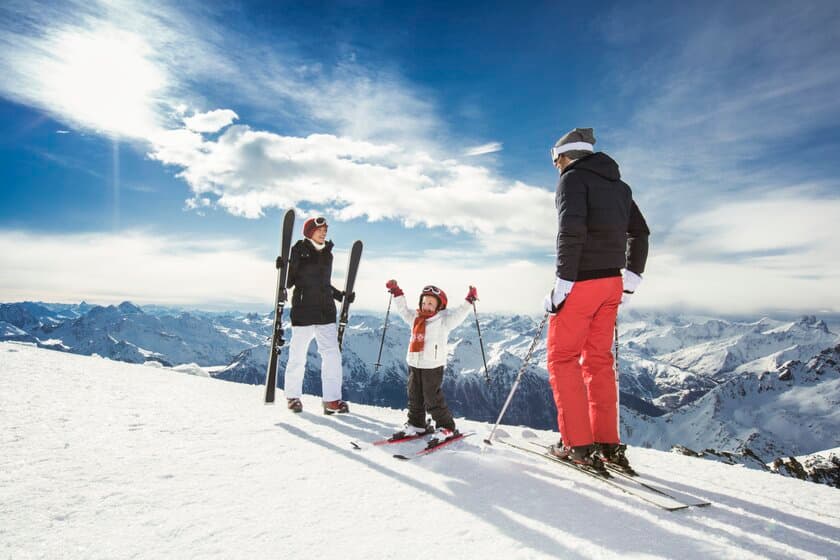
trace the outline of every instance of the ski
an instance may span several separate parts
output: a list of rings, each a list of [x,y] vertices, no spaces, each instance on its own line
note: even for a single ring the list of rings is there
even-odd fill
[[[345,330],[349,317],[349,309],[350,303],[347,296],[353,292],[356,277],[363,247],[362,241],[356,240],[352,246],[346,279],[344,292],[345,294],[342,300],[341,310],[339,315],[338,338],[339,350],[343,350],[343,339]]]
[[[689,498],[675,495],[668,491],[647,481],[644,476],[637,473],[632,475],[615,466],[605,463],[608,470],[618,476],[629,480],[658,494],[665,496],[683,503],[687,506],[694,507],[706,507],[711,505],[711,502],[705,500]]]
[[[411,435],[403,435],[399,437],[394,437],[400,434],[398,433],[390,437],[372,442],[368,445],[379,446],[404,443],[404,442],[413,441],[424,437],[433,432],[427,432]],[[350,444],[356,449],[363,449],[363,444],[357,441],[351,441]]]
[[[705,507],[711,505],[711,502],[690,498],[685,498],[676,495],[662,488],[651,483],[638,474],[634,469],[631,473],[617,466],[605,462],[604,465],[612,475],[621,477],[660,495],[670,498],[691,507]],[[543,444],[535,442],[528,442],[542,450],[548,451],[549,447]]]
[[[283,336],[282,319],[283,310],[287,297],[286,283],[287,279],[289,257],[295,218],[294,210],[289,209],[284,216],[281,237],[281,254],[276,258],[277,278],[276,293],[274,303],[275,318],[274,320],[266,378],[265,395],[264,400],[265,404],[274,404],[277,379],[277,360],[280,349],[285,343]]]
[[[589,476],[640,500],[668,511],[675,511],[687,509],[689,505],[672,497],[660,494],[638,485],[634,482],[623,477],[604,477],[603,475],[575,464],[575,463],[558,458],[548,453],[545,446],[536,443],[542,450],[527,447],[502,439],[494,439],[496,441],[515,449],[541,457]]]
[[[407,460],[424,456],[434,452],[474,434],[476,432],[466,432],[462,433],[458,433],[434,444],[430,443],[424,448],[414,454],[409,456],[398,454],[392,455],[396,458],[402,460]]]

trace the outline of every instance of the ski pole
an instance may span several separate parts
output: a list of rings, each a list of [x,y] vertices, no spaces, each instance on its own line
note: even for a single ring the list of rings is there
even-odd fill
[[[616,409],[619,413],[616,415],[617,431],[620,439],[620,402],[619,379],[619,342],[618,321],[618,317],[617,315],[614,328],[614,369],[616,388]]]
[[[614,345],[615,365],[616,379],[618,379],[618,374],[619,366],[618,362],[619,358],[619,337],[618,324],[618,320],[616,317],[616,321],[614,329]]]
[[[504,404],[497,420],[488,437],[483,441],[487,444],[492,444],[491,440],[503,417],[521,380],[534,349],[541,335],[542,331],[549,316],[548,311],[544,316],[536,334],[533,339],[530,347],[527,353],[509,394]]]
[[[474,312],[475,317],[475,321],[479,339],[482,356],[484,365],[485,373],[485,379],[487,384],[490,384],[490,379],[488,371],[485,352],[484,348],[483,341],[476,310],[475,301],[473,301],[472,304]]]
[[[378,368],[381,366],[380,361],[385,339],[385,334],[387,327],[390,310],[392,299],[393,301],[393,294],[391,294],[386,312],[383,329],[379,352],[376,364],[375,365],[375,371],[378,371]]]

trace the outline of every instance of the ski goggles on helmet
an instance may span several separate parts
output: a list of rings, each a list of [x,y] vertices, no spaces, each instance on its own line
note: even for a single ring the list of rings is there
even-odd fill
[[[433,285],[428,285],[423,288],[422,293],[425,294],[432,294],[436,296],[438,296],[441,294],[441,290],[435,286]]]
[[[327,222],[326,218],[320,216],[315,218],[313,224],[317,227],[327,226]]]

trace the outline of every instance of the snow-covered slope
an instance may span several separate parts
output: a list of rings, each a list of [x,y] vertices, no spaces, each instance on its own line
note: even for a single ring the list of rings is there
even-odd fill
[[[840,548],[840,493],[825,486],[657,451],[632,448],[629,454],[639,470],[653,474],[660,485],[713,501],[712,507],[669,513],[636,501],[596,481],[535,457],[480,443],[489,426],[460,420],[461,429],[476,429],[480,435],[417,461],[399,462],[384,449],[351,450],[349,439],[372,440],[403,421],[403,412],[353,404],[351,415],[326,417],[317,412],[317,398],[305,397],[303,415],[261,404],[262,388],[177,373],[169,370],[45,350],[8,341],[0,344],[0,553],[9,558],[442,558],[832,558]],[[533,432],[540,440],[549,441],[557,434]],[[507,429],[515,437],[522,429]]]

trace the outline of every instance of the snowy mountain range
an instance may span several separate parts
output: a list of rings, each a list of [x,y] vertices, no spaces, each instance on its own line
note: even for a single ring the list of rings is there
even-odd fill
[[[840,446],[840,337],[813,315],[793,320],[759,319],[751,322],[630,311],[621,315],[619,359],[623,437],[628,443],[665,450],[679,444],[690,449],[756,454],[764,465],[780,457],[807,455]],[[159,307],[141,308],[126,301],[118,306],[62,305],[24,302],[0,305],[0,340],[31,342],[46,348],[137,363],[156,362],[164,366],[180,365],[220,379],[249,384],[263,384],[267,365],[268,343],[273,317],[266,314],[188,312]],[[489,383],[486,379],[473,316],[453,332],[444,390],[455,416],[486,422],[494,422],[539,326],[539,318],[525,316],[482,315],[481,326],[488,362]],[[384,316],[358,312],[351,315],[343,353],[345,398],[351,402],[398,408],[405,407],[406,371],[404,361],[409,329],[400,319],[390,316],[380,367],[376,368]],[[503,422],[547,430],[556,427],[556,414],[546,376],[544,331]],[[320,359],[313,344],[310,350],[303,391],[320,395]],[[278,384],[282,388],[286,353],[281,353]]]

